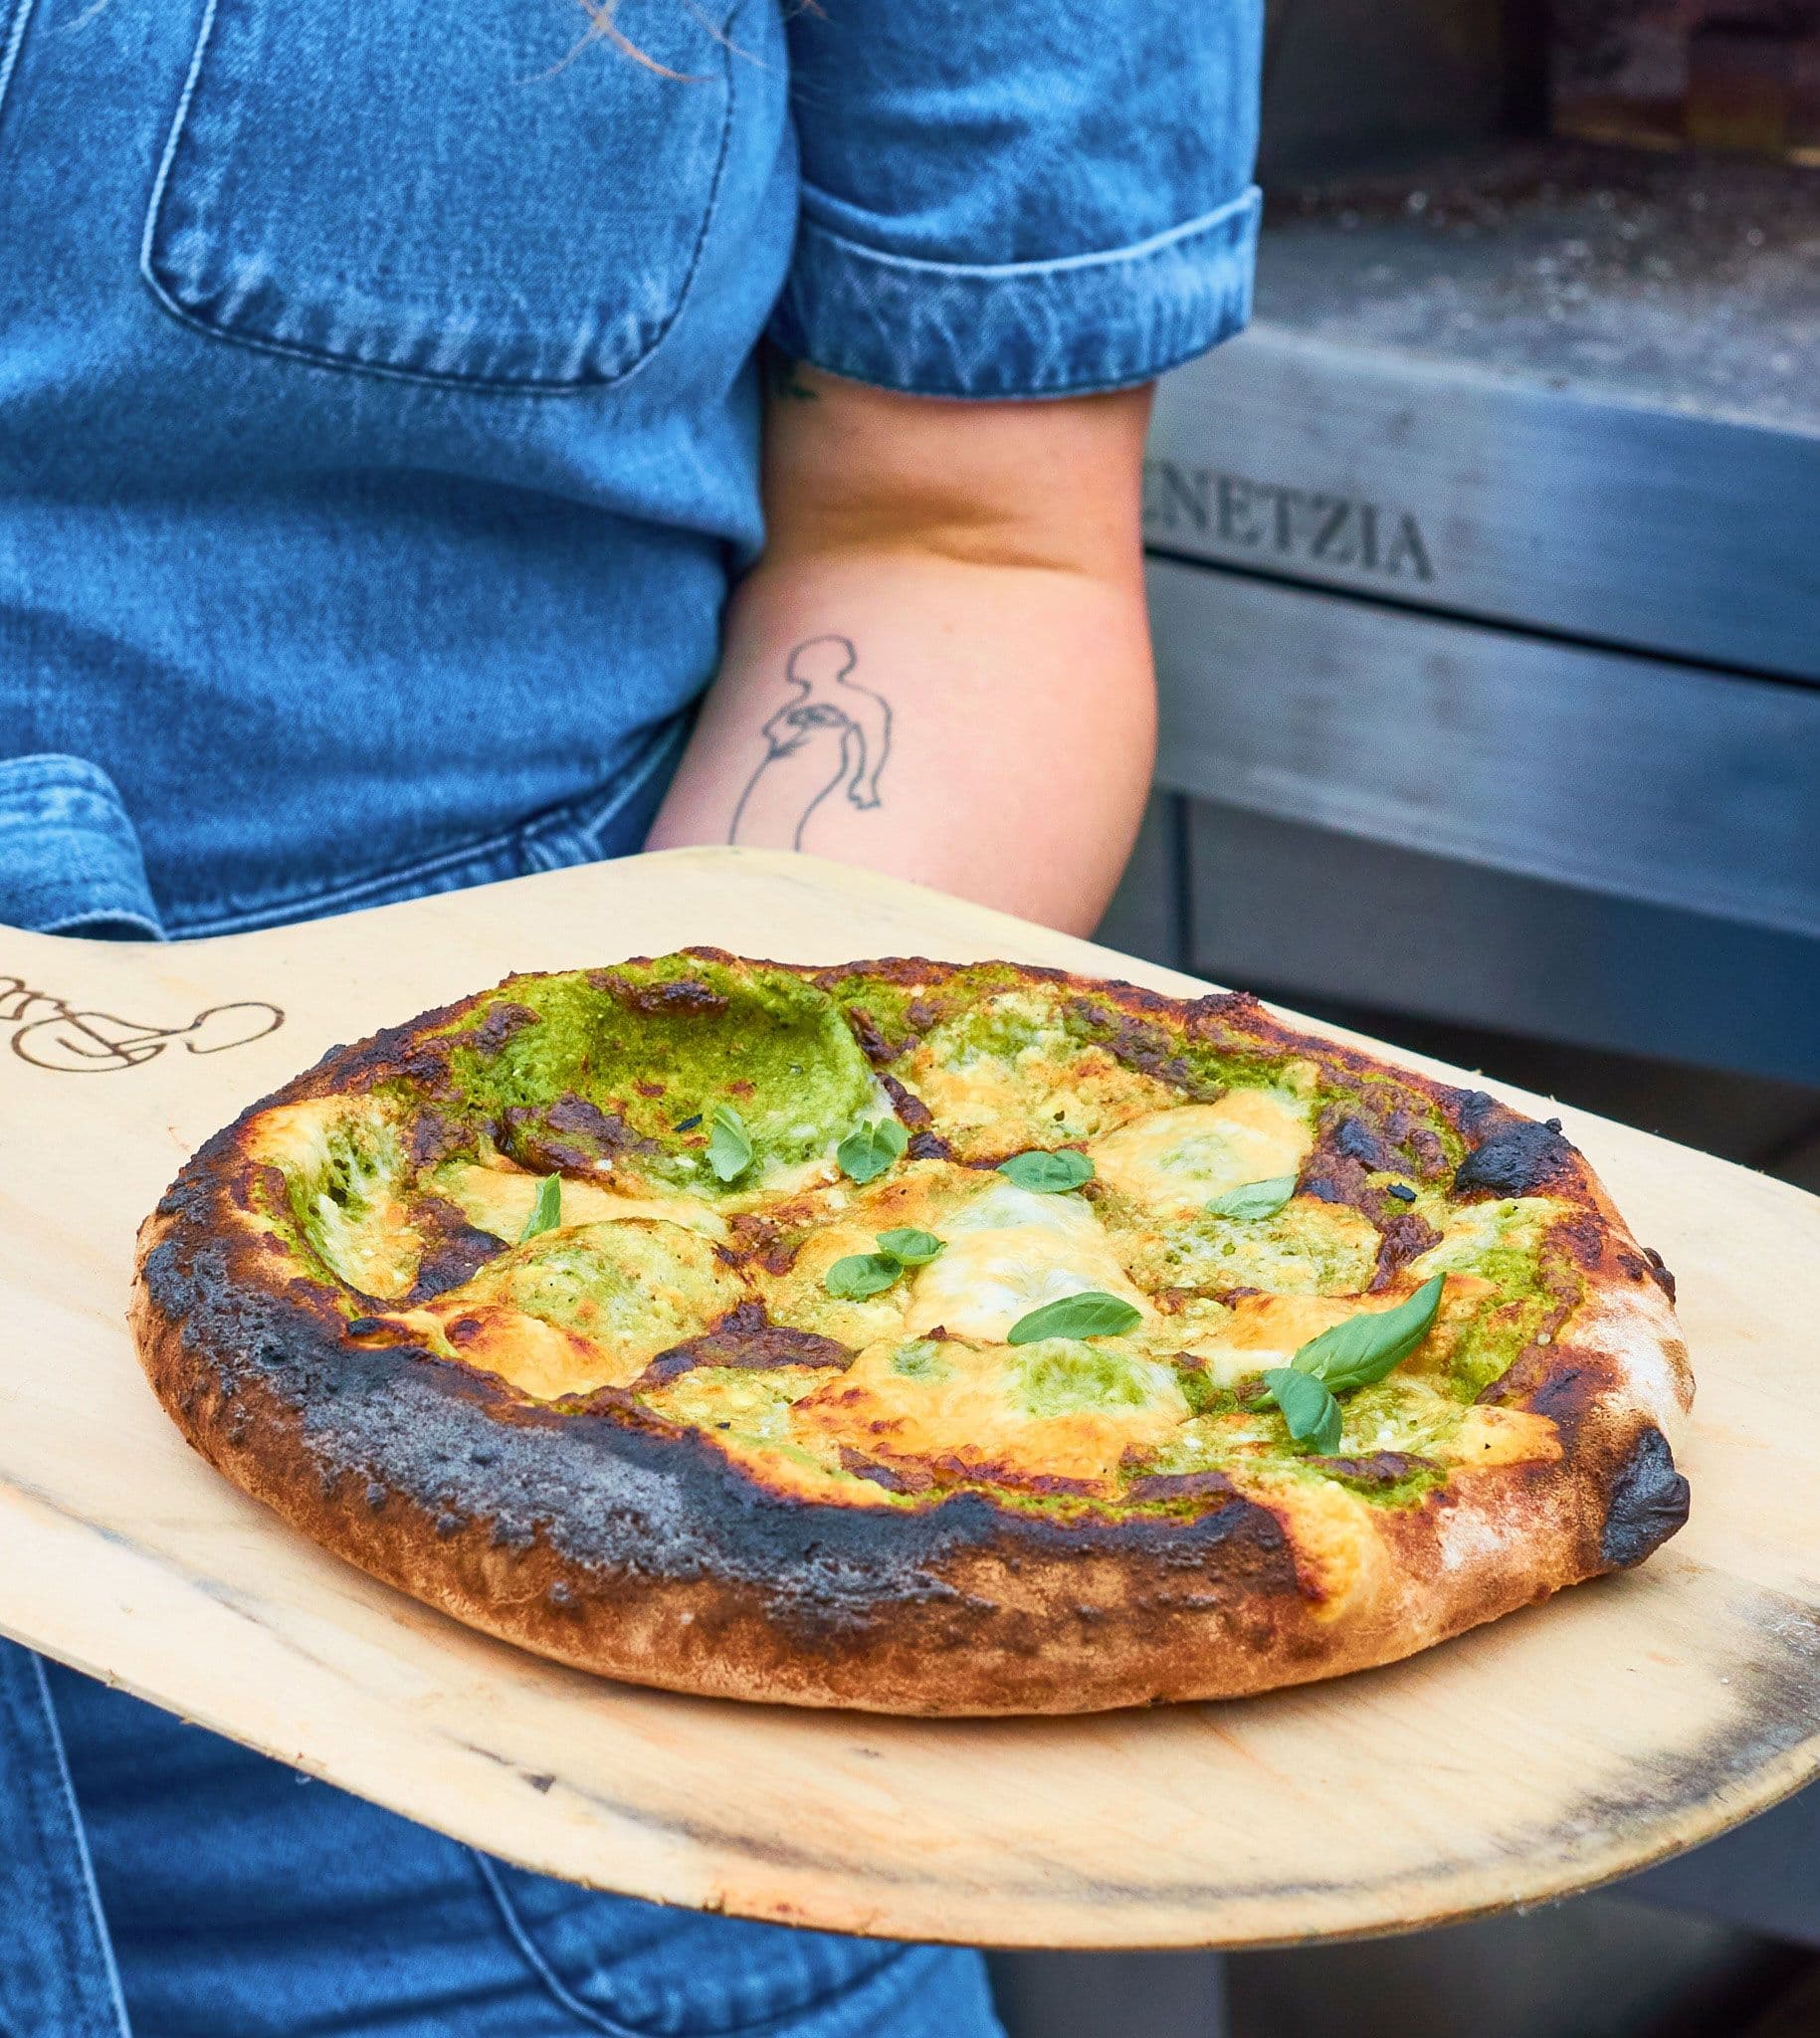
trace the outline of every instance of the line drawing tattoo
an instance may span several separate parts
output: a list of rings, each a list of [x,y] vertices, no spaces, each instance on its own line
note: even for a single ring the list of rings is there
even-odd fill
[[[35,990],[22,977],[0,974],[0,1025],[13,1027],[13,1053],[37,1068],[60,1073],[90,1073],[140,1066],[179,1042],[192,1054],[213,1054],[263,1038],[285,1023],[284,1010],[265,1001],[244,1001],[208,1008],[183,1025],[159,1028],[90,1010],[80,1010],[56,995]]]
[[[855,810],[874,809],[882,803],[878,784],[891,752],[892,712],[885,699],[849,678],[858,661],[853,641],[842,635],[823,635],[798,643],[789,654],[785,675],[795,695],[761,726],[767,749],[739,797],[726,838],[730,844],[773,844],[786,837],[799,852],[810,821],[823,802],[840,787]]]

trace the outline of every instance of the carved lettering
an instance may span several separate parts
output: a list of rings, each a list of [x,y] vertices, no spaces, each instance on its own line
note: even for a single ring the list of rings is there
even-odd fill
[[[1405,513],[1399,517],[1395,537],[1385,556],[1385,571],[1390,574],[1399,574],[1406,559],[1412,564],[1416,578],[1425,581],[1432,580],[1434,576],[1420,530],[1413,517]]]
[[[1217,476],[1218,534],[1223,540],[1253,547],[1260,542],[1262,533],[1252,517],[1254,485],[1238,477],[1222,474]]]
[[[1186,469],[1162,458],[1145,462],[1144,510],[1146,531],[1159,538],[1182,531],[1204,534],[1223,546],[1249,550],[1265,548],[1288,562],[1300,561],[1389,578],[1430,582],[1437,576],[1427,539],[1414,512],[1364,500],[1303,490],[1211,468]]]
[[[1345,499],[1317,495],[1313,499],[1315,516],[1310,551],[1311,558],[1341,564],[1352,563],[1355,551],[1345,534],[1349,531],[1355,506]]]

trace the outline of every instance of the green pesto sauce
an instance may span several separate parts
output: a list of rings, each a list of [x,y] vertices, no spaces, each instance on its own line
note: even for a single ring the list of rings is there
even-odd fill
[[[718,1295],[713,1250],[708,1242],[676,1227],[617,1222],[595,1224],[542,1235],[489,1263],[464,1291],[477,1303],[497,1302],[598,1342],[652,1344],[654,1332],[689,1335],[734,1298]]]
[[[840,1012],[828,994],[786,972],[738,969],[689,956],[671,956],[609,973],[634,991],[684,981],[701,984],[724,1001],[716,1010],[642,1009],[575,974],[510,981],[464,1021],[451,1058],[451,1075],[464,1101],[493,1118],[512,1110],[535,1112],[571,1094],[621,1121],[655,1150],[639,1157],[639,1169],[709,1195],[723,1191],[706,1160],[707,1125],[681,1126],[724,1101],[736,1108],[753,1144],[754,1164],[726,1188],[750,1188],[772,1167],[799,1165],[828,1153],[867,1111],[878,1112],[874,1075]],[[538,1015],[489,1053],[480,1036],[489,1010],[500,1004],[522,1006]],[[571,1146],[590,1147],[590,1135],[566,1128],[558,1135]]]
[[[769,1445],[789,1443],[791,1405],[830,1377],[826,1371],[801,1368],[697,1367],[645,1398],[659,1414],[697,1428],[726,1432]]]
[[[397,1121],[381,1108],[346,1117],[327,1127],[312,1163],[286,1175],[295,1240],[333,1280],[367,1293],[386,1294],[409,1284],[412,1274],[405,1242],[378,1238],[370,1227],[398,1192],[408,1165]]]
[[[1360,1293],[1369,1285],[1375,1263],[1377,1239],[1352,1221],[1351,1211],[1301,1197],[1267,1220],[1242,1220],[1206,1215],[1161,1229],[1142,1252],[1134,1270],[1146,1285],[1204,1290],[1251,1287],[1268,1293],[1337,1295]]]
[[[953,1374],[952,1365],[943,1354],[939,1342],[934,1340],[918,1339],[903,1345],[894,1353],[890,1363],[893,1372],[907,1378],[934,1383],[950,1379]]]
[[[1027,1413],[1041,1418],[1084,1410],[1146,1406],[1163,1393],[1179,1393],[1173,1368],[1119,1350],[1113,1344],[1052,1337],[1019,1348],[1012,1369],[1013,1390]]]

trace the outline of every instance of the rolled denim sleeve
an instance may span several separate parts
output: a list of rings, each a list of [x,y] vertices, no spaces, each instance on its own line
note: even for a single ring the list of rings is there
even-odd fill
[[[1251,178],[1256,142],[1261,0],[825,0],[791,19],[792,104],[802,171],[802,210],[793,263],[770,332],[784,351],[840,375],[913,393],[988,398],[1064,395],[1139,382],[1218,343],[1249,316],[1259,204]]]

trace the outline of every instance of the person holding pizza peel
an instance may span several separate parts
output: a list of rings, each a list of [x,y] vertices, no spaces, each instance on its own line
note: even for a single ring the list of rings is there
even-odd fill
[[[1154,709],[1139,556],[1139,470],[1151,378],[1239,328],[1250,304],[1260,0],[1006,4],[638,0],[585,19],[565,0],[486,8],[15,0],[0,51],[0,922],[70,935],[165,939],[243,930],[639,850],[733,839],[867,864],[1073,930],[1091,931],[1127,856],[1150,775]],[[997,2029],[978,1958],[667,1911],[524,1874],[0,1643],[0,2026],[42,2038],[615,2033],[963,2034]]]

